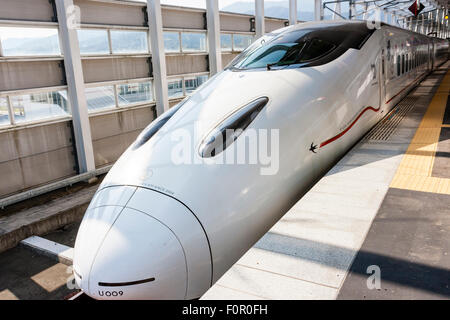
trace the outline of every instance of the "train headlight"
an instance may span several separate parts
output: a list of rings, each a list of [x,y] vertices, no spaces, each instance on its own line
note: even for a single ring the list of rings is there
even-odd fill
[[[200,145],[199,152],[200,156],[204,158],[213,157],[224,150],[237,139],[256,117],[269,101],[268,97],[263,97],[256,99],[234,112],[219,124],[210,132],[205,137]]]

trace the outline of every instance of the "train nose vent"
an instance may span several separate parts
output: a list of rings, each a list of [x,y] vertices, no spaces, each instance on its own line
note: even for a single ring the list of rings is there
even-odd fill
[[[128,282],[108,283],[110,282],[99,282],[98,285],[104,287],[119,287],[136,285],[146,283],[155,281],[155,278],[153,277],[151,278]]]

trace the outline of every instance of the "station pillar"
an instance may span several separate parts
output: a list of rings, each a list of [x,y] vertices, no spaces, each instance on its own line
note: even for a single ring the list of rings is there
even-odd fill
[[[264,35],[265,31],[265,25],[264,4],[264,0],[255,0],[255,28],[256,38],[258,38]]]
[[[332,19],[335,20],[342,19],[341,14],[341,4],[340,2],[336,2],[334,5],[333,11],[335,11],[332,14]]]
[[[220,17],[218,4],[218,0],[206,0],[207,8],[207,25],[209,53],[209,62],[210,74],[213,75],[217,73],[222,70],[222,57],[221,53],[220,30]]]
[[[147,9],[149,25],[149,43],[151,43],[152,53],[153,75],[156,100],[156,111],[158,116],[168,110],[169,110],[168,87],[167,79],[166,62],[164,46],[162,17],[160,0],[147,0]]]
[[[290,25],[294,25],[296,24],[298,20],[297,15],[297,0],[289,0],[289,23]]]
[[[75,8],[72,0],[55,0],[62,51],[64,55],[64,65],[68,91],[68,97],[71,109],[75,144],[77,156],[78,169],[79,173],[83,173],[95,170],[95,164],[92,139],[85,91],[83,71],[82,66],[77,31],[79,21],[74,21],[73,15]]]
[[[320,0],[314,0],[314,15],[315,21],[319,21],[323,19],[323,12],[322,1]]]

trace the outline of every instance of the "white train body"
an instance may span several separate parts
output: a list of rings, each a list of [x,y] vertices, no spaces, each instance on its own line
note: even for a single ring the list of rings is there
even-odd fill
[[[150,139],[132,146],[122,155],[101,184],[85,215],[76,240],[74,263],[74,271],[77,282],[86,293],[95,299],[197,299],[212,286],[330,167],[418,83],[432,68],[447,60],[448,43],[383,24],[380,29],[367,31],[369,35],[360,49],[350,48],[331,61],[318,65],[296,67],[272,66],[242,70],[235,67],[239,57],[227,69],[213,77],[189,98]],[[279,162],[270,164],[214,164],[215,156],[203,157],[199,149],[211,130],[241,107],[261,97],[269,99],[246,129],[278,129]],[[365,22],[341,22],[306,23],[281,29],[264,38],[269,44],[271,38],[291,32],[353,28],[364,30]],[[174,164],[174,150],[180,147],[180,142],[195,164]],[[242,134],[219,155],[227,156],[247,143]],[[275,174],[261,174],[262,168],[275,170]],[[191,140],[176,140],[186,132]],[[398,75],[397,60],[401,68]]]

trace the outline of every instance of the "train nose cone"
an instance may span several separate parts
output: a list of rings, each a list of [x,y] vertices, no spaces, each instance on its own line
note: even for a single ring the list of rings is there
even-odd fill
[[[120,186],[102,189],[95,194],[86,212],[79,229],[75,244],[73,269],[77,284],[84,290],[88,290],[88,277],[95,257],[102,243],[113,224],[120,214],[124,207],[136,190],[136,187]]]
[[[144,188],[123,186],[104,187],[97,192],[86,213],[79,230],[75,246],[74,259],[74,272],[76,281],[86,294],[97,299],[191,299],[200,297],[211,285],[212,270],[210,250],[206,235],[201,225],[192,212],[178,200],[155,191]]]
[[[187,279],[186,262],[182,247],[174,233],[166,226],[154,218],[136,210],[125,207],[106,236],[96,255],[89,274],[89,281],[87,294],[97,299],[184,299],[186,294]]]

